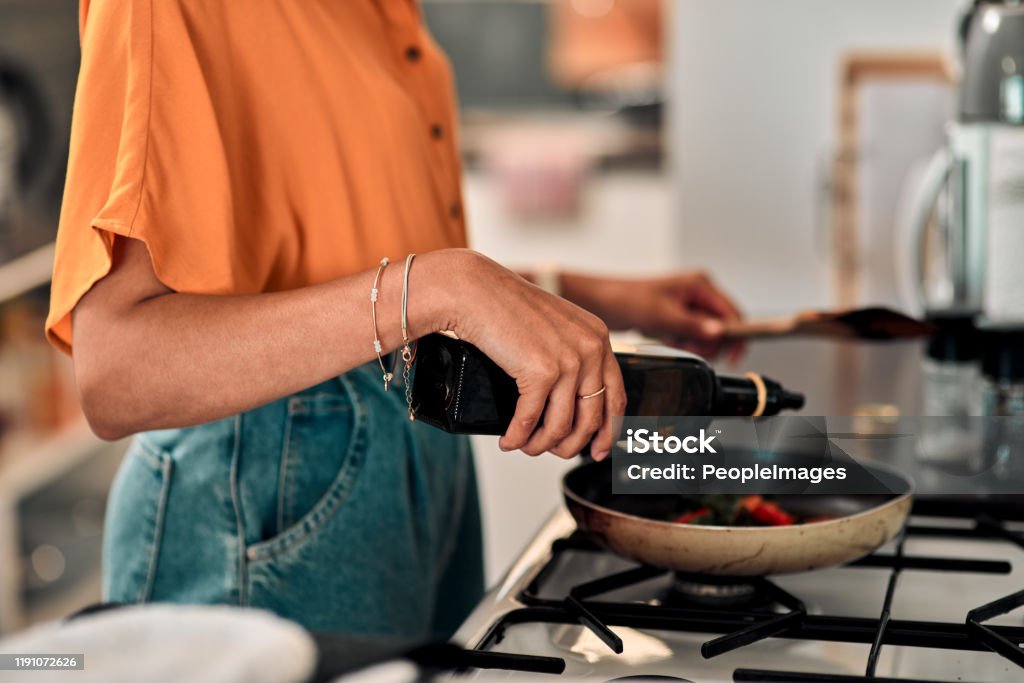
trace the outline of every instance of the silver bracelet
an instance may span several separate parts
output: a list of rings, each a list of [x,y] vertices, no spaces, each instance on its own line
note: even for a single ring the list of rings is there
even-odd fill
[[[408,323],[407,316],[409,281],[409,276],[413,260],[417,254],[411,253],[406,258],[403,283],[401,314],[401,326],[403,341],[401,357],[404,364],[403,375],[409,417],[410,421],[415,421],[415,411],[412,398],[411,375],[411,368],[416,355],[408,335]]]
[[[375,276],[370,294],[371,308],[371,316],[374,336],[373,347],[377,357],[383,376],[384,390],[389,391],[390,382],[393,378],[393,371],[389,371],[385,364],[382,353],[382,344],[379,336],[376,312],[376,306],[379,296],[379,287],[382,275],[390,260],[385,256],[381,261]]]

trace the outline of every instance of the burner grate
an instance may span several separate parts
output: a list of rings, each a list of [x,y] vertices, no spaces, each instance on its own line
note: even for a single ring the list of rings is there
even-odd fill
[[[932,680],[883,678],[825,674],[810,674],[798,672],[771,671],[747,669],[739,669],[734,672],[733,683],[880,683],[954,683]],[[963,680],[956,683],[968,683]]]
[[[593,614],[585,604],[584,600],[624,587],[645,581],[664,574],[664,570],[642,566],[583,584],[572,589],[564,604],[569,612],[575,615],[580,622],[588,628],[611,649],[617,654],[623,653],[623,641],[609,627]]]
[[[905,556],[904,551],[906,536],[905,527],[897,542],[895,554],[893,558],[895,562],[888,581],[882,608],[878,622],[878,628],[869,653],[865,676],[874,678],[886,632],[891,619],[891,607],[894,597],[897,584],[904,567]]]
[[[640,629],[726,634],[735,632],[764,617],[763,613],[682,610],[683,614],[671,608],[653,608],[649,606],[625,603],[603,603],[588,605],[594,615],[607,625]],[[991,649],[971,635],[965,623],[951,623],[905,620],[891,620],[883,636],[884,645],[934,648],[968,651],[984,651]],[[790,639],[853,643],[871,645],[877,637],[878,620],[873,618],[828,616],[809,614],[802,623],[781,636]],[[489,630],[477,647],[483,650],[502,642],[506,628],[525,623],[578,624],[576,616],[565,607],[522,607],[504,614]],[[1006,626],[990,626],[994,631],[1011,642],[1024,643],[1024,627]]]
[[[1020,591],[972,610],[968,613],[966,623],[969,631],[977,638],[994,651],[1013,662],[1019,667],[1024,668],[1024,653],[1021,649],[1019,642],[1014,642],[982,622],[1010,612],[1024,604],[1024,591]]]
[[[775,602],[787,608],[787,612],[772,615],[746,627],[704,643],[701,648],[701,653],[704,658],[711,658],[767,638],[781,635],[804,623],[807,613],[804,603],[766,579],[758,579],[759,588]]]
[[[892,619],[891,608],[904,569],[1006,575],[1013,569],[1009,562],[998,560],[911,556],[904,551],[907,536],[999,538],[1024,548],[1024,538],[993,519],[979,516],[972,528],[909,525],[900,536],[893,554],[874,554],[848,566],[890,570],[883,604],[878,618],[849,617],[808,614],[801,600],[764,578],[752,580],[759,594],[765,594],[782,612],[741,608],[718,609],[600,600],[602,595],[667,574],[666,570],[639,566],[573,587],[565,599],[542,598],[540,590],[555,570],[559,555],[566,552],[605,552],[578,532],[553,543],[551,558],[518,597],[527,606],[505,614],[487,633],[477,647],[482,651],[501,642],[505,630],[514,624],[530,622],[582,624],[617,654],[623,652],[623,641],[614,633],[614,627],[721,634],[701,645],[702,656],[711,658],[770,637],[865,644],[870,646],[864,677],[746,669],[735,670],[734,681],[764,683],[814,681],[844,683],[872,681],[876,683],[918,683],[909,679],[877,678],[875,672],[884,645],[935,648],[968,651],[993,651],[1024,669],[1024,627],[984,624],[988,620],[1024,606],[1024,590],[970,611],[964,623],[900,620]]]

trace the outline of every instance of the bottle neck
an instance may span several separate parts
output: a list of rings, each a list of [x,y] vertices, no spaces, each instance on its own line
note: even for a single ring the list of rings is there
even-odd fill
[[[695,356],[679,357],[665,357],[628,354],[616,354],[628,394],[626,414],[632,416],[741,416],[774,415],[785,409],[800,409],[804,402],[803,396],[786,390],[774,380],[751,374],[744,376],[719,374],[702,359]]]
[[[771,416],[788,409],[797,410],[803,407],[804,401],[803,395],[786,390],[776,381],[757,375],[740,376],[725,374],[718,374],[713,405],[715,416]]]

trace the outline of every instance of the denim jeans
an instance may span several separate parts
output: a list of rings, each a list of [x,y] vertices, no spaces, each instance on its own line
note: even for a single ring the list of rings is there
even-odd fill
[[[384,392],[375,363],[234,417],[191,428],[148,432],[136,436],[115,479],[108,507],[104,545],[104,593],[107,600],[125,602],[219,603],[265,608],[314,630],[418,639],[448,637],[482,595],[482,544],[475,475],[468,441],[407,419],[403,386]]]

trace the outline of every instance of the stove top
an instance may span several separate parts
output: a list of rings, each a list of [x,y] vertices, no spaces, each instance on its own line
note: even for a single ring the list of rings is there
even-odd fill
[[[480,680],[533,679],[540,673],[587,680],[681,680],[693,683],[830,681],[840,683],[867,681],[999,683],[1024,680],[1024,610],[1013,611],[1024,604],[1024,525],[999,521],[990,517],[940,517],[915,513],[901,537],[871,556],[846,567],[746,581],[677,574],[635,564],[600,549],[576,532],[570,516],[561,511],[551,518],[502,584],[483,601],[455,638],[482,655],[481,666],[469,675]]]

